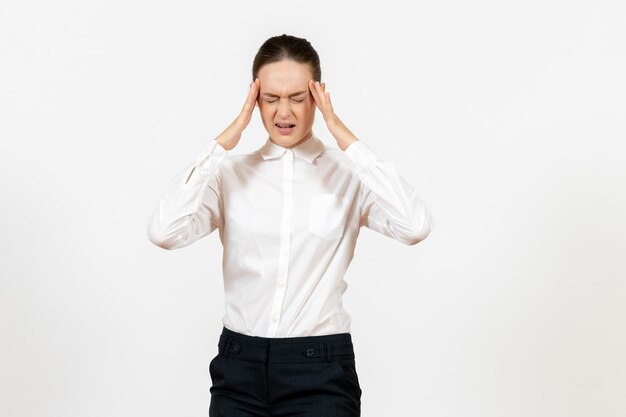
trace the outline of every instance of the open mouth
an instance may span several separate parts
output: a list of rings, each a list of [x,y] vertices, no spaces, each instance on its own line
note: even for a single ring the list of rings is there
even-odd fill
[[[295,124],[289,123],[275,123],[275,127],[276,126],[279,133],[279,134],[283,135],[288,136],[294,133],[294,130]]]

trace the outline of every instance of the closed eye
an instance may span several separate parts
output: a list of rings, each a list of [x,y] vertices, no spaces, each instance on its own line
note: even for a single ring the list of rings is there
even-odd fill
[[[293,99],[293,101],[300,103],[305,101],[304,97],[303,99],[299,100]],[[268,100],[264,100],[268,103],[274,103],[278,100],[271,100],[273,101]]]

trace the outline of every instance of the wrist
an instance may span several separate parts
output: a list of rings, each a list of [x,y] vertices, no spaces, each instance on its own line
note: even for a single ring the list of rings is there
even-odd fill
[[[227,141],[222,138],[223,137],[218,136],[215,140],[218,144],[222,146],[225,150],[229,150],[233,149],[236,145],[236,141],[235,143],[232,143],[232,141]]]
[[[347,148],[352,144],[358,141],[358,139],[357,138],[353,138],[351,139],[337,144],[342,151],[346,151]]]

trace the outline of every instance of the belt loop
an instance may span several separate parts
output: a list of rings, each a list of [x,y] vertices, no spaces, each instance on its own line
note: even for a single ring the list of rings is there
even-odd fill
[[[225,351],[224,354],[226,356],[230,356],[230,350],[229,352],[231,341],[232,343],[232,337],[230,336],[228,336],[225,344],[224,351]]]
[[[324,349],[324,353],[325,361],[328,362],[330,361],[329,351],[329,347],[328,342],[324,341],[323,343]]]
[[[333,348],[332,350],[333,345],[331,341],[327,346],[328,350],[328,353],[329,361],[334,360],[334,357],[332,352]]]

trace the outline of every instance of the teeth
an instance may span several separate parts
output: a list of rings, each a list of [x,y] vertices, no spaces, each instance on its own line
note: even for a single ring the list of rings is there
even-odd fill
[[[296,125],[286,125],[276,124],[276,126],[283,128],[287,128],[295,126]]]

